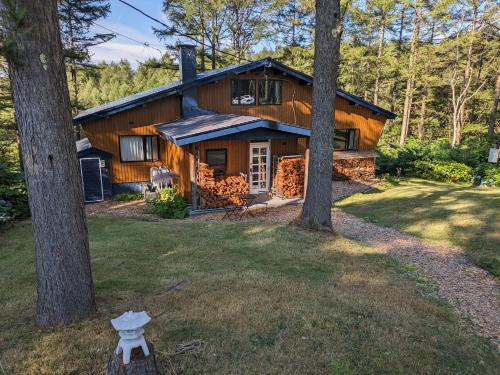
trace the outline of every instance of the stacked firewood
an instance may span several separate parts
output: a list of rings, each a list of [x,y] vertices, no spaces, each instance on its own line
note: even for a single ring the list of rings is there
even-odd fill
[[[300,157],[295,157],[293,158],[283,158],[279,160],[274,179],[274,183],[279,195],[286,198],[294,198],[303,196],[304,190],[305,164],[304,158]]]
[[[375,158],[355,158],[353,159],[348,159],[334,160],[333,165],[333,180],[356,180],[360,181],[367,180],[374,178],[375,174]]]
[[[239,196],[244,195],[249,193],[248,185],[244,178],[240,176],[214,177],[214,170],[204,163],[200,163],[198,169],[200,193],[202,200],[202,208],[217,208],[226,206],[230,204],[236,204],[240,205],[244,203]]]

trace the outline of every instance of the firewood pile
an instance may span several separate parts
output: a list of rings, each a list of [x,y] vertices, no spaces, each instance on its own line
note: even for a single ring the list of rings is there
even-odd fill
[[[348,159],[334,160],[333,165],[333,180],[367,180],[375,177],[375,165],[374,158],[356,158],[354,159]]]
[[[303,196],[304,192],[305,162],[304,158],[300,157],[287,158],[279,158],[273,182],[277,193],[284,198],[294,198]]]
[[[239,176],[214,177],[214,170],[204,163],[199,163],[198,172],[198,182],[200,190],[201,204],[203,208],[218,208],[226,206],[230,204],[235,204],[240,205],[244,203],[239,197],[239,195],[244,195],[249,193],[248,185],[244,178]]]

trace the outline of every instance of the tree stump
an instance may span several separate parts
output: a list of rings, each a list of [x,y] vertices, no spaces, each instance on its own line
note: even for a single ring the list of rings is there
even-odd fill
[[[136,348],[132,350],[130,363],[126,365],[123,364],[123,357],[122,353],[116,354],[114,349],[108,363],[108,364],[103,375],[158,375],[153,345],[149,342],[147,343],[150,353],[146,358],[141,348]]]

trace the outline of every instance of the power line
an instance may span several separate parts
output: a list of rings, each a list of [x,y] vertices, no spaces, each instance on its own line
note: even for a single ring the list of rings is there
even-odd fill
[[[101,28],[113,33],[117,35],[119,35],[127,39],[142,45],[146,47],[151,48],[157,51],[163,55],[165,53],[164,52],[157,48],[153,46],[152,46],[147,42],[143,42],[133,38],[126,35],[113,30],[107,27],[101,25],[95,22],[93,22],[93,24]]]
[[[185,37],[208,48],[212,48],[212,46],[206,44],[199,41],[194,37],[190,35],[179,32],[174,29],[158,19],[150,15],[138,8],[123,0],[117,0],[126,5],[150,19],[160,24],[169,30],[170,33]],[[248,62],[252,62],[253,61],[242,57],[238,57],[237,55],[224,51],[218,49],[214,49],[219,53],[227,55],[237,59],[244,60]]]

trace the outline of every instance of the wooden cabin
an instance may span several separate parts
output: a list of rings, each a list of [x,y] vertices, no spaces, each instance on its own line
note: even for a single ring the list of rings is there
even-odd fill
[[[109,176],[114,194],[127,191],[140,191],[150,180],[150,168],[164,166],[179,176],[179,191],[194,205],[199,204],[198,188],[201,183],[197,172],[201,163],[213,169],[216,177],[241,176],[245,179],[251,193],[266,193],[272,191],[273,158],[291,155],[305,155],[310,134],[312,102],[312,78],[269,58],[200,73],[196,72],[194,46],[182,45],[179,50],[180,81],[136,94],[84,111],[74,118],[74,123],[82,126],[92,149],[109,155]],[[337,95],[335,116],[336,124],[334,139],[334,178],[368,178],[374,174],[375,150],[387,119],[396,117],[392,113],[339,89]]]

